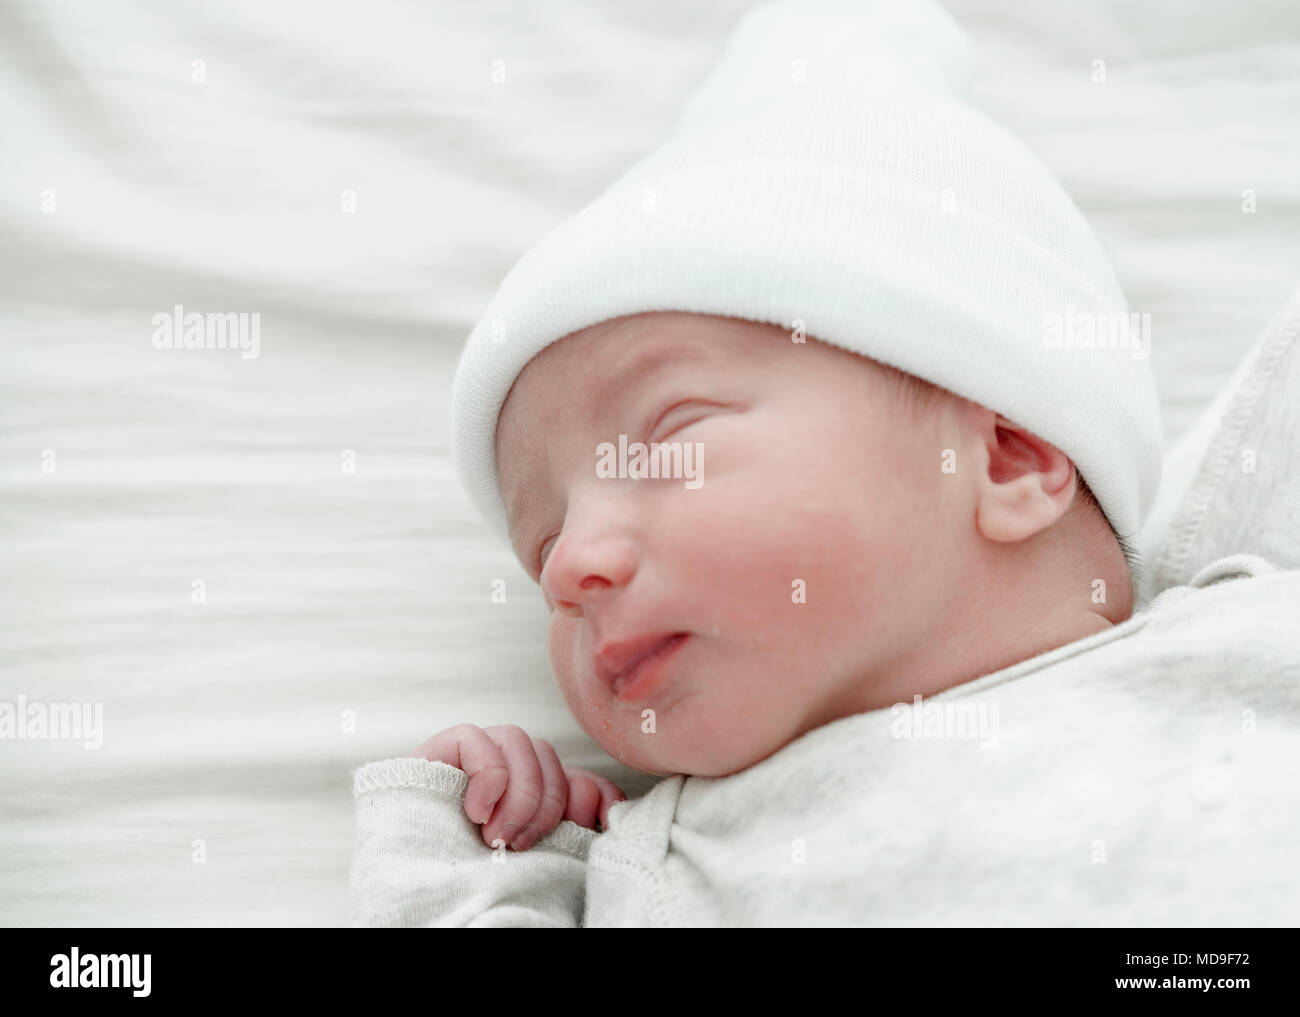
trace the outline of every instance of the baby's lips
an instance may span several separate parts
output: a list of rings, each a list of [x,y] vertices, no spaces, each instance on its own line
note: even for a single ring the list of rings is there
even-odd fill
[[[629,672],[644,658],[660,648],[666,643],[687,633],[663,631],[623,639],[606,641],[593,653],[593,669],[604,683],[612,687],[618,679]]]

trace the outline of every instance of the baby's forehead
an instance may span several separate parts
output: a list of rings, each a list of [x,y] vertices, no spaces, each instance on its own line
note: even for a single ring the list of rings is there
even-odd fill
[[[695,380],[716,377],[741,385],[742,379],[773,370],[776,378],[788,377],[789,357],[848,360],[867,366],[870,361],[778,325],[722,316],[682,312],[648,312],[601,322],[572,333],[548,345],[527,362],[516,377],[499,411],[494,443],[499,473],[503,456],[529,446],[540,432],[554,433],[564,420],[612,420],[626,405],[644,398],[644,391],[666,378],[679,377]]]
[[[658,315],[619,319],[587,328],[556,341],[533,357],[518,374],[499,413],[497,435],[499,453],[504,434],[512,434],[516,416],[544,412],[549,408],[580,408],[588,414],[605,414],[638,395],[642,388],[666,372],[687,368],[697,373],[729,366],[734,370],[740,351],[736,349],[733,336],[711,324],[712,319],[701,315],[680,316],[701,319],[698,323],[643,321]]]
[[[602,322],[559,339],[533,357],[518,374],[500,410],[494,441],[499,480],[545,455],[538,443],[570,429],[571,422],[611,420],[662,380],[675,376],[697,379],[713,375],[734,379],[763,359],[755,329],[775,333],[776,340],[783,340],[785,331],[751,322],[708,315],[656,312]]]

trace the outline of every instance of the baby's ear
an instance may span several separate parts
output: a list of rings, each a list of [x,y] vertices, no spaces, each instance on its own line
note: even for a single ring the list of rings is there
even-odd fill
[[[983,536],[992,541],[1013,543],[1024,540],[1056,523],[1069,509],[1074,500],[1077,486],[1077,475],[1071,460],[1058,449],[1029,431],[986,409],[980,408],[978,419],[979,436],[987,457],[983,472],[977,479],[977,526]]]

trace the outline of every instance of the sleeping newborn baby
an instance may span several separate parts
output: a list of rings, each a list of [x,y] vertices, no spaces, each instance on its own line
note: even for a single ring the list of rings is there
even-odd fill
[[[539,587],[550,612],[550,660],[576,722],[616,761],[663,780],[631,802],[605,777],[563,765],[550,743],[515,726],[454,725],[403,757],[369,763],[355,773],[358,831],[352,874],[354,924],[463,925],[1057,924],[1239,921],[1248,900],[1253,925],[1293,915],[1225,845],[1248,820],[1285,870],[1287,831],[1270,838],[1267,781],[1252,781],[1208,820],[1179,781],[1228,786],[1241,709],[1276,701],[1273,672],[1253,659],[1225,684],[1234,657],[1290,636],[1294,583],[1258,590],[1286,574],[1258,556],[1238,556],[1182,580],[1137,614],[1130,545],[1159,483],[1161,432],[1144,336],[1082,216],[1043,166],[1004,130],[955,97],[968,59],[964,37],[940,8],[923,2],[765,4],[745,17],[668,142],[527,253],[507,276],[463,351],[455,388],[454,455],[469,496]],[[1262,774],[1275,764],[1259,738],[1244,753]],[[1247,619],[1257,633],[1247,650],[1223,633]],[[1213,648],[1213,675],[1191,666],[1198,648]]]
[[[555,674],[574,717],[613,757],[647,773],[722,776],[747,768],[807,732],[843,717],[925,696],[1105,629],[1129,616],[1133,593],[1119,543],[1064,453],[992,411],[818,340],[798,344],[776,326],[694,314],[650,313],[604,322],[562,340],[536,356],[519,376],[502,412],[495,440],[515,554],[540,585],[551,613],[550,650]],[[702,453],[698,489],[677,478],[623,479],[598,476],[592,451],[621,437],[649,445],[692,444]],[[1097,578],[1107,585],[1103,602],[1091,597]]]

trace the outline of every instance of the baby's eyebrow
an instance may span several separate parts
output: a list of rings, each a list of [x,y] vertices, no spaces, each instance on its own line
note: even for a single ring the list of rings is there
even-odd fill
[[[658,373],[682,363],[699,363],[709,359],[710,353],[698,343],[675,340],[639,346],[635,352],[624,358],[611,374],[601,382],[602,390],[598,393],[596,401],[598,415],[604,415],[617,401]]]

